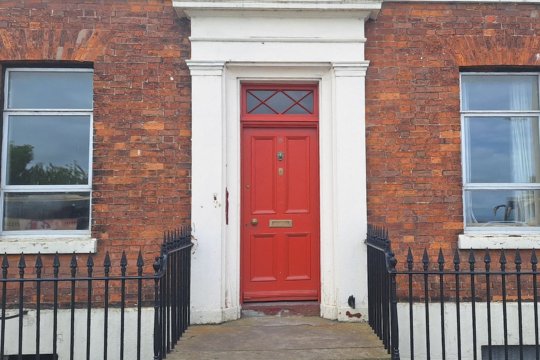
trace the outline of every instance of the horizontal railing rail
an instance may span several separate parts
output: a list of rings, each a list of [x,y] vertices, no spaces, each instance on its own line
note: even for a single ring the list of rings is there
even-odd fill
[[[74,255],[67,257],[56,254],[52,256],[32,256],[20,254],[16,260],[7,255],[3,256],[1,266],[0,293],[0,359],[87,359],[161,359],[171,351],[189,324],[190,294],[191,244],[190,230],[186,227],[166,233],[158,255],[150,266],[145,265],[143,252],[139,251],[135,258],[123,251],[120,257],[113,260],[113,256],[107,252],[98,264],[95,255],[82,256]]]

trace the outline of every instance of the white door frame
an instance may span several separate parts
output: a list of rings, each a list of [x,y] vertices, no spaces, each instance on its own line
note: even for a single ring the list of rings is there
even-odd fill
[[[215,323],[238,318],[240,314],[240,134],[240,85],[242,81],[267,82],[318,82],[319,88],[320,228],[321,316],[332,319],[351,320],[347,313],[361,313],[361,319],[367,319],[367,253],[364,242],[367,225],[365,137],[365,77],[368,64],[363,57],[363,25],[370,12],[359,10],[335,13],[327,10],[318,12],[249,12],[250,19],[242,9],[225,13],[214,10],[202,11],[198,9],[191,12],[192,30],[192,59],[187,61],[192,77],[192,211],[193,235],[197,242],[192,264],[192,323]],[[357,308],[353,310],[347,304],[347,297],[355,295]],[[254,39],[251,35],[262,31],[266,37]],[[344,41],[332,41],[341,37]],[[229,211],[225,214],[227,202]]]

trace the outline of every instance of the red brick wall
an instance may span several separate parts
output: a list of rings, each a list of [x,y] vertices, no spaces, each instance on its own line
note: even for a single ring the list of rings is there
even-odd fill
[[[460,67],[475,66],[491,67],[516,66],[537,66],[536,70],[540,70],[540,37],[536,36],[540,31],[540,5],[490,4],[409,3],[385,3],[377,19],[366,24],[366,58],[371,61],[367,76],[367,146],[368,218],[371,223],[386,225],[402,260],[408,246],[418,249],[427,247],[433,257],[441,246],[447,252],[457,247],[457,235],[463,232],[459,75]],[[416,250],[417,260],[422,254]]]
[[[142,248],[151,272],[151,259],[157,250],[162,231],[189,221],[190,213],[190,77],[184,60],[189,57],[189,21],[178,17],[168,0],[133,0],[125,1],[5,0],[0,2],[0,64],[34,61],[75,62],[92,62],[94,69],[94,129],[92,235],[99,240],[98,246],[99,258],[108,250],[114,262],[118,264],[122,249],[126,250],[132,267],[138,251]],[[69,261],[66,257],[62,262],[67,266]],[[86,256],[79,263],[85,264]]]

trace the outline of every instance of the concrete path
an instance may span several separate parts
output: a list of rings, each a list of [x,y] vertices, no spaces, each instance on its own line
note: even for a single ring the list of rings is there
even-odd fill
[[[293,316],[289,317],[266,316],[264,317],[247,317],[239,320],[218,325],[205,325],[191,326],[177,345],[174,351],[167,356],[167,360],[206,360],[215,359],[225,360],[229,359],[242,360],[304,360],[308,359],[335,360],[350,360],[354,359],[375,360],[390,359],[380,342],[366,323],[341,323],[316,317]]]

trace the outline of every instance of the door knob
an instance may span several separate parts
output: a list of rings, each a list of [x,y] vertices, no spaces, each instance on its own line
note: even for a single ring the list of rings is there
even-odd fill
[[[258,219],[256,218],[252,218],[251,221],[251,225],[255,226],[258,225]]]

